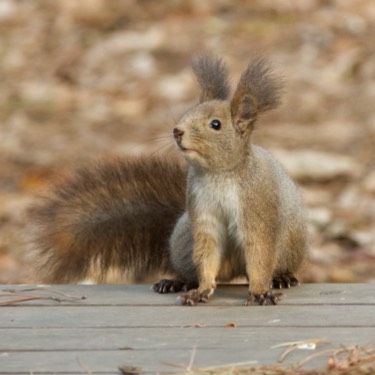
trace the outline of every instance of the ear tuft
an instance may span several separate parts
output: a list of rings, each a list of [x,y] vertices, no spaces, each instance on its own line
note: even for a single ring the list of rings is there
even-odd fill
[[[194,58],[192,66],[193,70],[196,76],[201,89],[200,102],[202,102],[216,99],[223,100],[227,99],[230,93],[229,79],[227,68],[222,59],[205,54],[204,54]]]
[[[246,69],[241,76],[238,85],[231,102],[231,110],[234,123],[242,126],[254,123],[259,113],[275,108],[280,104],[282,81],[273,71],[271,66],[266,59],[259,57],[255,57],[248,65]]]

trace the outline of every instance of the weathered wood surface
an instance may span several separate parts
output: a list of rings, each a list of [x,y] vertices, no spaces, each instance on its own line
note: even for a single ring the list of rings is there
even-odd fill
[[[294,350],[282,366],[289,365],[313,353],[342,345],[375,345],[375,284],[317,284],[302,286],[285,291],[285,296],[278,306],[243,306],[247,293],[246,286],[220,286],[209,304],[196,307],[179,306],[174,295],[157,295],[144,285],[117,285],[83,286],[61,285],[26,292],[33,295],[53,296],[52,290],[77,297],[85,295],[86,299],[77,301],[65,301],[66,297],[60,296],[64,301],[37,300],[0,307],[0,374],[37,374],[41,373],[68,374],[88,373],[101,374],[119,374],[118,367],[124,364],[141,367],[144,373],[175,372],[186,369],[194,355],[193,367],[221,366],[246,361],[249,367],[266,364],[275,364],[286,347],[272,348],[283,343],[316,339],[324,339],[330,342],[318,345],[315,350]],[[19,291],[30,287],[2,285],[1,291],[12,289]],[[310,362],[308,366],[323,366],[326,360],[322,357]],[[12,296],[2,296],[0,302],[17,298]]]

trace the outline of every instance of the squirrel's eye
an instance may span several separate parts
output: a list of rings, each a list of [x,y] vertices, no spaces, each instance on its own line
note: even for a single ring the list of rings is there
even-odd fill
[[[220,120],[216,119],[215,119],[211,121],[210,126],[212,129],[216,130],[220,130],[221,126],[221,124]]]

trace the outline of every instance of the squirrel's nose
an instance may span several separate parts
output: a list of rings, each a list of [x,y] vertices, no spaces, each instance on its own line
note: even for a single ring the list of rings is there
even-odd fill
[[[177,128],[174,128],[173,130],[173,134],[176,141],[181,141],[182,137],[184,133],[185,132]]]

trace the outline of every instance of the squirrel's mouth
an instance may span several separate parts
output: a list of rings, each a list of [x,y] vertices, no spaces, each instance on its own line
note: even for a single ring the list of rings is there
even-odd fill
[[[196,151],[194,149],[188,148],[185,147],[180,144],[178,144],[179,149],[181,153],[185,156],[191,156],[191,155],[196,153]]]
[[[176,143],[178,147],[182,154],[186,155],[188,154],[197,153],[197,151],[191,148],[184,147],[182,143],[182,140],[178,139],[176,139]]]
[[[181,152],[185,154],[193,152],[195,152],[195,150],[188,148],[185,147],[180,144],[178,145]]]
[[[184,152],[188,152],[190,150],[186,148],[182,145],[182,141],[178,139],[176,139],[176,143],[180,150],[180,151]]]

